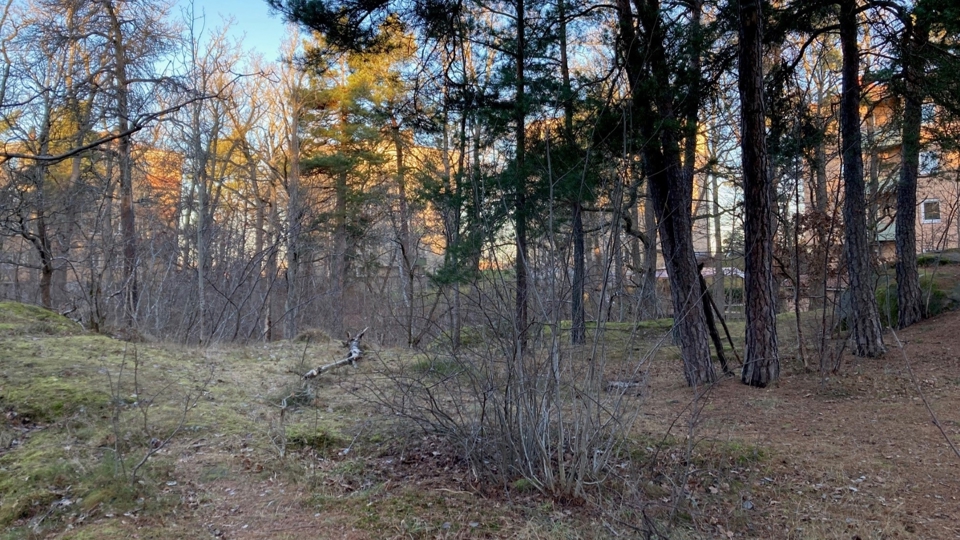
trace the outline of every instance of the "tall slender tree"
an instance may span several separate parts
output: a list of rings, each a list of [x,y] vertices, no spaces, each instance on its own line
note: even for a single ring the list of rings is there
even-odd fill
[[[840,0],[839,5],[839,28],[842,57],[842,90],[840,106],[840,119],[844,190],[843,214],[846,263],[849,280],[849,294],[851,309],[848,320],[852,329],[853,352],[859,356],[873,357],[882,355],[885,351],[874,289],[874,283],[866,224],[866,200],[862,145],[860,108],[861,100],[858,7],[856,0]]]
[[[896,326],[903,329],[921,320],[923,313],[916,252],[916,229],[917,185],[921,147],[922,111],[923,50],[929,37],[929,22],[921,12],[920,17],[907,17],[900,46],[904,95],[900,177],[897,185],[896,240],[896,265],[898,312]]]
[[[776,323],[776,300],[773,288],[774,277],[772,265],[774,231],[774,184],[769,174],[766,138],[766,119],[763,83],[763,12],[761,0],[741,0],[739,4],[739,89],[741,100],[742,154],[744,189],[745,288],[746,341],[746,356],[741,377],[743,382],[752,386],[765,387],[779,377],[779,356]]]
[[[637,1],[617,0],[618,44],[630,90],[637,140],[642,141],[643,164],[657,221],[663,254],[669,274],[676,332],[680,344],[686,382],[692,386],[699,386],[716,380],[716,373],[711,362],[705,314],[700,293],[699,276],[692,240],[692,180],[683,174],[681,144],[685,136],[696,136],[696,127],[687,125],[692,115],[684,113],[691,108],[695,110],[701,105],[694,97],[699,95],[700,73],[675,72],[676,60],[668,55],[667,34],[673,14],[657,0]],[[671,51],[681,50],[688,54],[701,54],[702,43],[694,47],[670,47]],[[687,12],[688,21],[699,21],[698,14]],[[679,81],[679,85],[671,85],[668,81]],[[678,32],[671,35],[675,37],[685,34]],[[683,58],[689,66],[690,58]]]
[[[119,135],[117,148],[120,182],[120,217],[123,249],[124,317],[127,324],[131,326],[135,325],[139,300],[137,265],[137,256],[138,244],[134,203],[131,123],[131,78],[128,55],[130,39],[127,35],[123,18],[114,0],[104,0],[103,6],[109,17],[108,35],[113,59],[113,96],[116,108],[116,130]]]

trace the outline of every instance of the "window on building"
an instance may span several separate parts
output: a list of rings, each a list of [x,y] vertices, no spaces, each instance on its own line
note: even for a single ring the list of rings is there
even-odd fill
[[[940,164],[939,153],[932,151],[921,151],[919,157],[919,175],[932,175],[938,172]]]
[[[940,214],[940,209],[939,200],[933,199],[923,201],[921,205],[921,217],[923,223],[939,223],[941,219]]]
[[[923,103],[921,111],[922,117],[922,122],[925,124],[931,124],[935,123],[936,119],[936,106],[932,103]]]

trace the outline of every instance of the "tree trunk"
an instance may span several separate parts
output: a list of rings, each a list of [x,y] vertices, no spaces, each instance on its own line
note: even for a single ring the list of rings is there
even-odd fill
[[[659,1],[638,2],[637,18],[643,31],[642,42],[638,39],[631,4],[628,0],[618,0],[619,34],[635,112],[640,115],[638,125],[640,140],[645,141],[642,149],[643,163],[656,216],[663,254],[669,274],[676,332],[680,345],[685,377],[688,384],[696,387],[716,381],[716,374],[711,361],[705,315],[702,304],[697,267],[692,241],[692,184],[683,172],[678,127],[684,119],[678,117],[673,100],[676,98],[666,82],[672,78],[665,45],[666,36]]]
[[[583,214],[582,198],[585,191],[581,185],[572,191],[571,212],[572,229],[571,238],[573,246],[573,277],[571,285],[571,344],[577,345],[585,343],[585,309],[584,305],[585,267]],[[560,52],[561,89],[564,114],[563,135],[563,143],[568,152],[577,149],[573,129],[574,113],[572,95],[573,97],[567,48],[567,0],[558,0],[557,4],[558,32]]]
[[[875,111],[870,111],[866,124],[867,130],[866,134],[868,150],[867,175],[868,179],[867,186],[867,229],[869,250],[871,254],[879,254],[878,231],[878,221],[879,209],[878,205],[880,188],[880,159],[877,138],[877,120]],[[875,257],[871,257],[871,263],[875,263]]]
[[[852,352],[858,356],[874,357],[882,355],[885,351],[873,284],[865,213],[866,204],[859,107],[861,95],[859,76],[859,50],[856,0],[841,0],[839,22],[842,53],[842,91],[840,108],[841,142],[843,161],[844,199],[843,208],[845,248],[851,304],[850,325],[852,329]]]
[[[127,133],[130,129],[129,92],[129,82],[126,70],[127,66],[126,47],[121,23],[113,1],[106,3],[107,11],[110,18],[111,34],[115,65],[115,95],[117,130],[120,135],[117,148],[119,163],[120,183],[120,216],[123,247],[124,309],[124,320],[129,327],[135,325],[138,301],[137,262],[137,243],[132,179],[131,136]]]
[[[399,235],[398,242],[400,247],[401,259],[403,296],[406,310],[404,323],[406,335],[407,346],[413,345],[414,337],[414,296],[415,273],[417,258],[411,239],[410,228],[410,215],[406,184],[404,156],[404,149],[400,125],[395,117],[391,117],[391,134],[396,154],[396,179],[398,191],[399,207]]]
[[[896,226],[895,230],[897,259],[896,266],[898,309],[897,328],[904,328],[921,320],[923,316],[921,291],[917,266],[916,242],[917,181],[919,169],[919,156],[921,147],[922,101],[920,85],[923,74],[919,51],[928,38],[928,30],[925,25],[908,25],[903,40],[903,66],[906,88],[902,129],[902,161],[897,193]]]
[[[719,183],[716,175],[711,175],[711,191],[712,205],[716,251],[715,254],[715,271],[713,285],[713,299],[719,315],[722,317],[725,310],[725,298],[726,294],[725,287],[724,260],[725,258],[722,245],[721,216],[721,210],[719,200]]]
[[[193,183],[197,196],[196,219],[196,239],[197,257],[196,264],[197,280],[198,322],[197,327],[199,344],[205,344],[207,339],[207,312],[205,291],[206,287],[206,272],[208,255],[206,238],[207,210],[209,204],[208,195],[207,172],[207,159],[208,155],[203,147],[201,124],[202,103],[198,102],[193,104],[191,108],[191,156]],[[194,62],[196,61],[196,52],[194,51]],[[194,68],[198,66],[194,63]]]
[[[40,188],[36,191],[38,195],[37,207],[35,216],[37,230],[36,234],[29,233],[26,229],[22,229],[23,236],[32,242],[37,250],[40,260],[40,275],[39,288],[42,306],[47,309],[54,310],[52,290],[52,281],[54,270],[50,238],[47,226],[47,216],[45,211],[43,182],[45,182],[46,166],[42,164],[37,164],[36,171]]]
[[[656,241],[658,237],[656,215],[653,206],[649,183],[647,182],[647,194],[643,210],[644,214],[644,231],[649,241],[644,245],[641,307],[642,305],[642,319],[655,319],[662,316],[657,288],[658,279],[657,274],[657,245]]]
[[[332,333],[338,336],[344,333],[344,304],[346,281],[348,266],[347,255],[348,247],[347,214],[348,178],[346,172],[341,172],[335,175],[335,205],[334,216],[335,224],[334,233],[333,274],[331,278],[332,289],[331,293],[332,319],[330,323]]]
[[[301,250],[300,233],[301,235],[302,204],[300,190],[300,143],[298,130],[300,122],[300,104],[297,87],[293,85],[288,89],[291,101],[287,129],[287,158],[288,162],[287,181],[288,202],[287,207],[287,224],[286,269],[285,273],[286,293],[283,330],[285,339],[293,339],[298,331],[300,298],[299,277]]]
[[[716,381],[716,374],[712,365],[707,337],[708,333],[699,285],[697,267],[692,243],[691,186],[684,185],[679,160],[679,150],[676,141],[665,135],[665,147],[662,153],[651,145],[644,153],[658,225],[662,249],[668,272],[674,309],[674,323],[677,329],[686,380],[689,385],[698,386]]]
[[[725,374],[730,373],[724,351],[722,340],[715,324],[714,311],[715,304],[714,304],[706,282],[701,273],[699,277],[699,281],[703,300],[707,325],[712,342],[723,371]],[[697,268],[702,271],[702,264]],[[717,314],[721,316],[718,310]]]
[[[583,209],[579,201],[573,201],[572,207],[573,274],[571,312],[572,317],[571,332],[571,343],[576,345],[585,343],[585,310],[584,306],[585,268]]]
[[[444,110],[444,120],[441,125],[443,145],[441,151],[445,185],[444,189],[454,204],[444,204],[441,211],[445,241],[447,246],[445,251],[446,263],[459,272],[460,259],[458,255],[460,238],[462,185],[466,167],[467,131],[466,115],[461,116],[458,127],[458,165],[455,173],[451,159],[451,146],[450,137],[447,129],[448,111]],[[461,342],[461,313],[460,282],[459,278],[451,282],[453,296],[450,308],[450,322],[449,333],[453,350],[458,350]]]
[[[518,359],[523,356],[526,346],[528,326],[528,275],[527,215],[525,164],[525,120],[526,116],[525,91],[525,5],[524,0],[516,0],[516,21],[517,25],[516,42],[515,120],[516,154],[515,158],[516,192],[515,204],[516,264],[516,319],[517,339],[515,355]]]
[[[742,108],[741,115],[743,179],[744,183],[745,305],[746,330],[745,359],[741,376],[742,382],[751,386],[765,387],[777,379],[780,371],[776,321],[776,301],[773,284],[773,239],[775,230],[774,209],[774,185],[769,175],[763,81],[762,17],[760,0],[741,0],[739,12],[740,25],[739,38],[739,89]]]

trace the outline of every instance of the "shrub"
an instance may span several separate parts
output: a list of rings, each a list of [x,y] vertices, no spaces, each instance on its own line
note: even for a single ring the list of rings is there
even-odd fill
[[[933,253],[931,254],[922,254],[917,257],[917,265],[920,267],[943,265],[947,265],[952,262],[938,253]]]
[[[955,303],[937,284],[931,276],[921,276],[920,281],[923,315],[925,317],[931,317],[956,308]],[[898,294],[897,283],[886,286],[879,286],[876,291],[876,298],[881,321],[884,326],[896,326],[898,314]]]

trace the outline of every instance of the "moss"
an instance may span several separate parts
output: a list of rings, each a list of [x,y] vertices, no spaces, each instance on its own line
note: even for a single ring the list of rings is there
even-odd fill
[[[716,450],[722,459],[734,465],[742,466],[765,461],[769,458],[768,452],[762,448],[758,446],[738,441],[729,441],[720,443],[716,446]]]
[[[323,344],[332,342],[333,340],[327,333],[319,329],[309,329],[301,332],[295,337],[294,341],[298,343],[308,343]]]
[[[534,483],[529,480],[525,478],[521,478],[516,480],[512,483],[512,488],[519,493],[529,493],[536,492],[537,488]]]
[[[76,471],[65,450],[58,443],[58,438],[52,432],[39,432],[34,434],[21,446],[0,458],[0,526],[4,526],[18,519],[29,518],[48,509],[51,503],[62,497],[56,493],[73,484]]]
[[[24,385],[8,387],[0,398],[0,407],[15,409],[21,417],[26,417],[35,422],[45,423],[69,416],[85,410],[93,411],[105,408],[109,403],[109,396],[106,392],[79,382],[54,376],[48,376],[26,380]]]
[[[54,312],[41,307],[16,302],[4,301],[0,303],[0,334],[11,335],[70,335],[83,333],[83,329],[75,322]]]
[[[462,362],[452,357],[419,355],[410,368],[415,372],[438,377],[443,378],[454,376],[464,371],[467,366]]]
[[[292,447],[307,448],[311,448],[325,454],[335,448],[341,448],[349,442],[328,430],[320,428],[310,428],[300,425],[295,425],[287,428],[287,444]]]
[[[670,330],[673,326],[674,322],[673,318],[664,318],[660,319],[656,319],[643,321],[640,321],[636,324],[637,328],[645,329],[666,330]]]
[[[100,460],[82,479],[89,491],[82,497],[81,506],[84,510],[89,511],[103,505],[126,507],[132,504],[136,500],[138,492],[126,477],[122,476],[122,470],[115,454],[110,451],[105,451]]]

